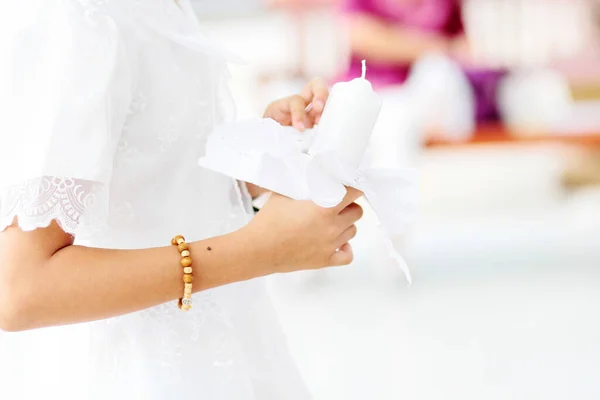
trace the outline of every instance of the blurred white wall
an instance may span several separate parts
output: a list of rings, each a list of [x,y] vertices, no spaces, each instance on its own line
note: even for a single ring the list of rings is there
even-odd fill
[[[266,10],[259,0],[227,0],[216,2],[204,0],[192,0],[202,20],[235,51],[245,56],[248,60],[268,72],[295,71],[299,65],[310,75],[331,76],[344,67],[347,48],[344,31],[334,10],[323,8],[307,11],[302,14]],[[483,62],[494,65],[509,66],[519,65],[537,66],[549,63],[558,58],[570,57],[582,53],[590,43],[593,31],[593,15],[586,0],[465,0],[464,5],[465,26],[475,51]]]
[[[215,16],[219,15],[224,16],[229,16],[237,14],[246,14],[254,12],[264,8],[264,0],[221,0],[217,1],[211,0],[191,0],[191,2],[198,13],[207,16]]]
[[[193,0],[204,27],[230,50],[242,56],[247,62],[247,66],[234,68],[234,87],[240,110],[240,116],[245,117],[259,113],[274,95],[292,93],[298,85],[288,85],[295,77],[304,80],[316,76],[330,78],[344,70],[347,60],[347,43],[345,30],[334,10],[323,8],[296,13],[268,10],[262,6],[260,1],[227,0],[218,2],[210,2],[206,0]],[[498,66],[536,67],[586,52],[592,35],[592,14],[586,6],[586,0],[466,0],[464,10],[465,26],[475,52],[483,65]]]
[[[593,28],[591,14],[586,0],[465,0],[464,13],[465,24],[472,46],[479,59],[484,63],[496,66],[543,66],[559,58],[573,57],[581,53],[589,43]]]

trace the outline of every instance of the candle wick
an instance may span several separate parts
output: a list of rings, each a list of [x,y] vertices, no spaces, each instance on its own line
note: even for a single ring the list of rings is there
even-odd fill
[[[366,71],[367,69],[366,64],[366,60],[362,60],[362,79],[366,79]]]

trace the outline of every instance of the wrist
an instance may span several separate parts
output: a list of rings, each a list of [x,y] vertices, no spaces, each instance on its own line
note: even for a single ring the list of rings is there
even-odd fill
[[[233,283],[254,279],[268,274],[266,263],[262,260],[261,251],[254,246],[253,236],[245,227],[232,233],[195,242],[190,245],[191,253],[194,260],[194,292],[201,291]]]
[[[248,279],[258,278],[276,273],[276,252],[271,243],[272,243],[261,231],[251,224],[246,226],[231,234],[237,246],[244,264],[250,277]]]

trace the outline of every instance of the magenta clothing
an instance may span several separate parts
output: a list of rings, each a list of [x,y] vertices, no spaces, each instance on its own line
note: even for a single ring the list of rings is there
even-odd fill
[[[463,33],[463,25],[460,0],[343,0],[343,9],[344,13],[363,13],[372,15],[390,23],[426,32],[442,35],[450,38]],[[504,75],[504,71],[465,71],[472,85],[477,101],[476,115],[478,120],[494,120],[498,118],[496,102],[496,92],[499,82]],[[402,65],[371,62],[369,64],[369,80],[377,87],[382,87],[399,84],[405,81],[410,71],[410,64]],[[361,59],[352,55],[346,79],[351,79],[361,75]]]
[[[421,31],[439,34],[450,37],[460,34],[463,30],[460,6],[455,0],[343,0],[343,11],[347,13],[361,13],[370,14],[387,22]],[[402,83],[408,75],[410,68],[409,64],[402,66],[371,62],[369,64],[369,78],[375,86],[384,86]],[[360,76],[361,70],[360,58],[352,57],[348,73],[349,77]]]

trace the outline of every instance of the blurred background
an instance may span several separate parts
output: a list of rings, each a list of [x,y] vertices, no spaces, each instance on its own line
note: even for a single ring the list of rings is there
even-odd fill
[[[371,154],[420,169],[420,213],[417,223],[396,243],[411,268],[415,283],[409,287],[399,269],[386,257],[377,238],[375,217],[368,211],[354,244],[357,259],[350,268],[270,278],[271,290],[293,352],[316,399],[547,399],[599,399],[600,391],[600,0],[253,0],[195,0],[196,10],[207,31],[248,63],[232,67],[232,83],[241,118],[260,115],[270,100],[298,92],[307,80],[318,75],[332,82],[356,78],[359,59],[368,59],[368,76],[385,102],[375,133],[379,143]]]

